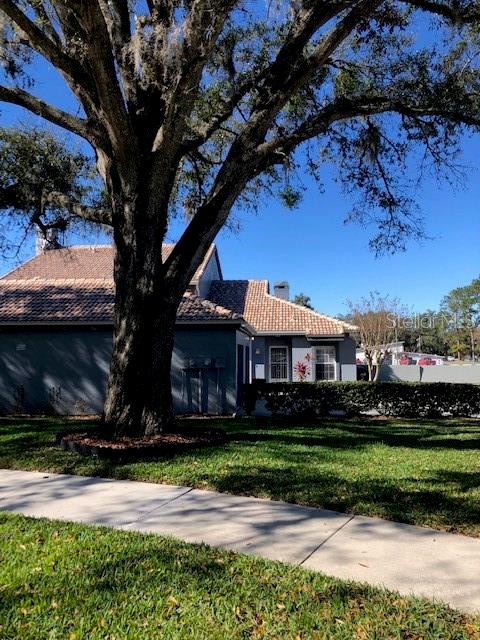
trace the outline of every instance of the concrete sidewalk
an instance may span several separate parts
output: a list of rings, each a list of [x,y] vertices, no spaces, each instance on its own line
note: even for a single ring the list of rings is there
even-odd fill
[[[444,601],[462,610],[480,612],[480,540],[387,521],[260,499],[234,496],[184,487],[34,472],[0,470],[0,509],[32,516],[111,526],[115,528],[171,535],[189,542],[198,542],[304,566],[336,577],[361,581],[399,591],[404,594],[422,595]]]

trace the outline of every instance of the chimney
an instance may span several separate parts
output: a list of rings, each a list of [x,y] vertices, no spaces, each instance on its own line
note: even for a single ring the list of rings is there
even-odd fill
[[[280,281],[282,282],[277,282],[274,286],[274,295],[279,298],[285,300],[289,301],[289,283],[285,281]]]
[[[39,255],[49,250],[61,248],[61,245],[58,238],[59,234],[59,230],[54,228],[48,228],[45,234],[37,227],[36,234],[36,238],[35,247],[36,255]]]

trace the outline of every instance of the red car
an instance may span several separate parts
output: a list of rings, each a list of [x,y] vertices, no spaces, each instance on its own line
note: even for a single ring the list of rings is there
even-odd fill
[[[423,366],[436,365],[436,361],[430,358],[426,357],[422,358],[421,357],[418,361],[418,365]]]

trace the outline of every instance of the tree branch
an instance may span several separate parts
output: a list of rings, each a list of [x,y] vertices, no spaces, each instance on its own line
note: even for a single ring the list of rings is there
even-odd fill
[[[235,109],[242,99],[253,87],[255,81],[250,78],[236,88],[228,100],[223,101],[222,106],[214,117],[207,123],[196,131],[195,137],[185,140],[183,147],[183,153],[187,154],[191,151],[201,146],[210,139],[215,132],[220,129],[222,124],[226,122],[233,114]]]
[[[435,14],[443,17],[456,24],[471,24],[480,21],[480,12],[477,5],[472,4],[470,7],[463,9],[457,4],[457,6],[450,5],[442,2],[436,2],[433,0],[402,0],[412,6],[428,13]]]
[[[349,6],[350,2],[344,1],[342,2],[324,2],[312,3],[309,8],[301,7],[283,45],[279,50],[274,61],[257,80],[260,95],[258,101],[261,105],[274,94],[278,93],[281,87],[300,71],[298,63],[304,61],[304,68],[307,62],[303,57],[305,48],[314,33],[330,20],[341,13]]]
[[[88,82],[82,69],[75,60],[70,57],[33,22],[27,16],[12,0],[0,0],[0,9],[16,26],[20,30],[25,34],[32,48],[42,54],[52,65],[56,67],[64,73],[73,81],[87,88]]]
[[[98,0],[88,2],[74,3],[74,7],[68,9],[78,23],[80,31],[95,36],[87,38],[85,42],[86,52],[86,62],[91,70],[91,75],[98,103],[96,107],[98,118],[107,132],[112,146],[115,150],[121,169],[129,174],[138,158],[136,147],[137,139],[133,130],[119,82],[109,34],[107,25]],[[64,15],[63,19],[68,21],[68,15]]]
[[[208,197],[191,221],[166,262],[167,275],[184,271],[190,275],[191,265],[196,265],[206,247],[211,242],[226,220],[235,200],[248,181],[267,167],[261,154],[255,153],[258,142],[263,139],[275,116],[298,87],[302,86],[313,72],[324,64],[331,54],[354,29],[362,18],[372,12],[383,0],[361,0],[319,43],[310,57],[304,59],[304,49],[313,34],[327,17],[324,11],[319,13],[319,4],[314,3],[313,8],[305,12],[303,23],[294,25],[294,48],[288,42],[281,49],[276,60],[270,68],[275,70],[266,76],[259,91],[259,97],[245,128],[231,147],[226,159],[215,180]],[[341,12],[348,4],[341,3]],[[335,4],[338,13],[340,5]]]
[[[354,30],[365,17],[372,14],[383,0],[360,0],[354,4],[353,8],[318,42],[313,51],[307,58],[304,54],[304,37],[297,36],[300,45],[292,53],[292,59],[279,66],[275,61],[270,68],[275,68],[275,73],[269,73],[266,83],[260,86],[259,95],[249,120],[237,142],[239,147],[247,148],[261,143],[275,118],[294,93],[307,82],[318,69],[325,65],[331,55]],[[309,35],[316,31],[316,26],[308,21],[304,27]],[[340,9],[336,3],[337,13],[342,12],[349,3],[341,3]]]
[[[122,45],[129,41],[131,37],[130,16],[130,12],[128,4],[128,0],[112,0],[111,5],[116,15],[113,19],[116,25],[118,43],[119,41]]]
[[[37,2],[34,8],[45,32],[56,45],[61,48],[62,46],[62,42],[60,37],[54,27],[52,19],[48,11],[42,2]]]
[[[269,163],[283,162],[286,156],[300,144],[310,139],[326,133],[331,125],[335,122],[347,119],[390,112],[410,117],[426,116],[443,118],[470,126],[480,127],[480,116],[468,115],[452,109],[446,109],[440,105],[424,104],[409,104],[397,99],[386,96],[367,96],[354,99],[344,98],[338,98],[316,115],[311,117],[290,134],[269,140],[258,147],[258,152],[265,159],[269,156]]]
[[[62,193],[54,191],[42,194],[42,201],[43,205],[47,204],[69,212],[73,216],[89,222],[110,226],[112,225],[112,218],[110,209],[101,207],[97,208],[83,204]],[[23,209],[25,206],[24,196],[20,195],[16,184],[0,189],[0,209]],[[32,201],[31,205],[37,205],[38,201]]]
[[[104,208],[97,208],[86,205],[72,199],[65,195],[58,192],[52,192],[44,195],[44,201],[50,205],[59,207],[67,210],[74,216],[87,221],[108,226],[112,226],[112,219],[111,210]]]
[[[154,146],[158,147],[160,141],[165,140],[166,131],[171,130],[174,137],[178,140],[183,136],[184,126],[186,120],[190,114],[198,94],[201,77],[205,63],[212,51],[219,35],[231,10],[238,0],[194,0],[186,20],[184,30],[184,40],[177,53],[173,58],[171,85],[172,89],[168,98],[164,121],[156,137]]]
[[[0,101],[2,101],[17,105],[27,109],[33,113],[42,117],[50,122],[70,131],[92,142],[101,138],[100,133],[95,130],[88,120],[76,117],[54,106],[49,104],[27,92],[17,87],[12,88],[3,86],[0,86]]]

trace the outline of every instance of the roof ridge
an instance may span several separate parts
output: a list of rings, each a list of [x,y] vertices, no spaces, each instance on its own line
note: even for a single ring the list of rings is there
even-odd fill
[[[223,284],[223,283],[250,282],[257,282],[268,283],[268,279],[252,278],[244,278],[240,279],[230,279],[216,280],[212,280],[212,284],[213,283],[219,282]]]
[[[313,309],[308,308],[293,302],[293,301],[283,299],[270,293],[267,287],[266,294],[268,297],[295,308],[302,311],[306,312],[311,315],[318,317],[337,323],[354,331],[355,327],[332,316],[320,313]],[[268,281],[263,281],[267,282],[268,285]]]
[[[77,245],[73,245],[63,246],[56,249],[50,249],[46,252],[42,253],[48,253],[48,251],[59,251],[64,250],[81,249],[85,249],[106,248],[113,249],[113,244],[87,244],[83,245],[79,244]],[[33,256],[36,257],[38,256]]]

